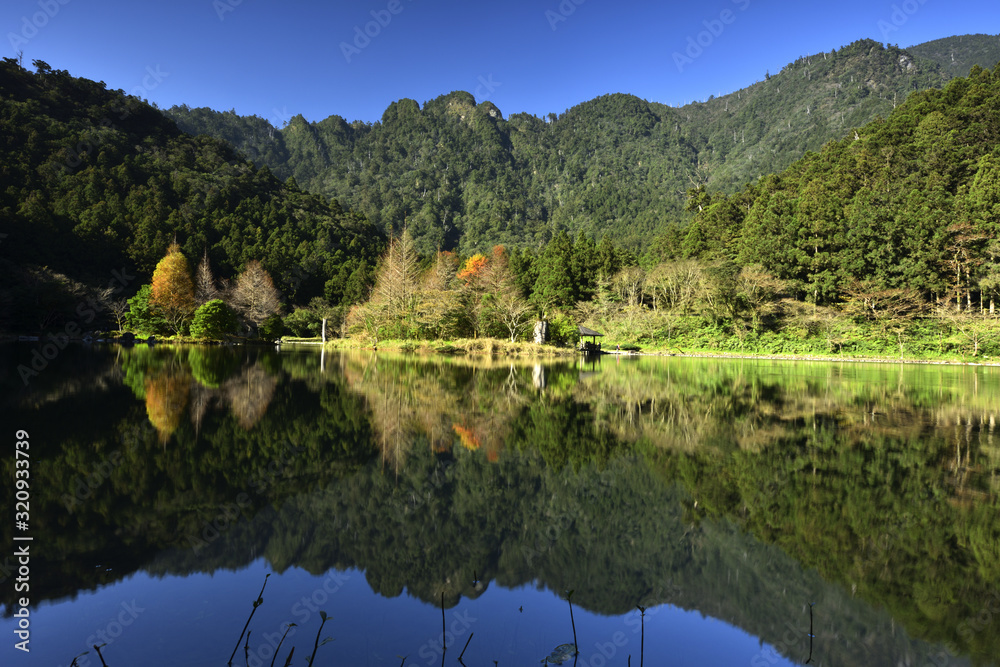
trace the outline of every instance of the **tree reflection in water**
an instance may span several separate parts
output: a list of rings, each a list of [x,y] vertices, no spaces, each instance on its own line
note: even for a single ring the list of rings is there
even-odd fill
[[[449,605],[483,594],[493,582],[509,587],[532,583],[556,592],[575,589],[574,603],[600,613],[623,614],[637,605],[668,603],[714,615],[771,642],[781,638],[788,618],[808,619],[808,602],[816,601],[815,655],[868,664],[897,663],[931,649],[892,630],[899,624],[913,637],[951,644],[983,661],[1000,651],[1000,628],[991,607],[1000,594],[997,412],[1000,386],[995,370],[646,358],[586,366],[327,353],[323,370],[313,354],[163,348],[123,353],[118,377],[143,402],[107,401],[107,412],[92,410],[78,377],[35,401],[32,417],[50,429],[44,440],[60,445],[46,453],[46,482],[31,498],[56,575],[39,582],[38,599],[49,599],[104,582],[86,566],[96,549],[117,564],[109,578],[140,569],[162,574],[244,567],[248,554],[262,554],[277,571],[295,566],[317,573],[348,566],[363,569],[373,589],[386,596],[407,592],[435,605],[443,589]],[[188,544],[240,493],[251,498],[242,517],[196,553]],[[70,515],[61,496],[120,450],[115,462]],[[115,438],[139,423],[153,423],[158,436],[123,449]],[[152,453],[156,439],[170,438],[171,446]]]

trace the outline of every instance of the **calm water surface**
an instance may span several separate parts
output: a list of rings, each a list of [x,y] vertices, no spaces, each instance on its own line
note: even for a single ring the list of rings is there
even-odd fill
[[[1000,524],[998,520],[1000,368],[619,357],[544,364],[293,350],[161,347],[69,347],[25,387],[16,368],[31,361],[31,345],[0,346],[4,446],[0,573],[0,661],[15,665],[101,665],[94,643],[109,665],[227,665],[261,665],[308,664],[315,647],[315,665],[443,665],[534,665],[563,660],[565,665],[989,665],[1000,655]],[[30,433],[30,526],[21,532],[14,521],[14,431]],[[30,591],[15,593],[14,536],[31,536]],[[15,649],[19,597],[30,597],[30,654]],[[249,640],[239,635],[252,611]],[[575,641],[580,655],[557,648]]]

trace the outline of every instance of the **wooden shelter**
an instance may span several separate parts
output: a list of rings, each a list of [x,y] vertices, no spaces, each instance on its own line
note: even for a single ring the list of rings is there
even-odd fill
[[[580,345],[580,350],[587,352],[600,352],[601,350],[600,344],[596,340],[597,337],[603,337],[603,334],[578,324],[578,331],[581,338]],[[586,341],[582,339],[590,337],[592,341]]]

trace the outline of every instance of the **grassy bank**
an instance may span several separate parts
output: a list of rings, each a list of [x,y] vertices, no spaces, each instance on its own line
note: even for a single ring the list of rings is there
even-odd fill
[[[492,338],[437,340],[380,340],[376,349],[381,350],[426,354],[461,354],[491,356],[533,358],[549,358],[576,355],[576,350],[569,347],[559,347],[519,341],[515,342]],[[326,346],[331,349],[373,349],[369,342],[349,338],[328,340]],[[296,339],[296,341],[284,341],[304,343],[307,339]]]
[[[696,315],[684,316],[661,312],[644,311],[640,317],[610,317],[583,321],[585,325],[605,334],[600,340],[605,351],[634,349],[644,354],[657,354],[899,362],[1000,364],[1000,321],[990,317],[963,318],[929,317],[904,323],[874,325],[868,322],[858,322],[844,316],[804,317],[775,319],[756,329],[739,322],[708,322]],[[423,354],[463,354],[508,357],[541,358],[576,355],[575,345],[555,346],[488,338],[441,340],[381,340],[377,349]],[[371,341],[363,338],[333,339],[326,344],[331,348],[372,349]],[[319,343],[319,339],[286,339],[286,343]]]
[[[906,320],[861,321],[830,309],[822,309],[815,315],[787,308],[793,314],[766,319],[755,328],[747,322],[730,320],[708,321],[703,316],[647,311],[628,317],[606,317],[583,323],[604,333],[604,349],[612,349],[618,344],[636,344],[645,352],[778,357],[905,361],[933,361],[967,363],[993,363],[1000,358],[1000,319],[979,315],[931,316]]]

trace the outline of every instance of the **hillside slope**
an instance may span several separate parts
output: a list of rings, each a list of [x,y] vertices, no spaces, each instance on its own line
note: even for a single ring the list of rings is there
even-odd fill
[[[337,115],[312,124],[298,115],[279,131],[261,118],[177,106],[166,112],[187,132],[222,137],[283,179],[292,175],[304,189],[340,200],[389,232],[409,226],[422,252],[455,248],[468,253],[496,243],[537,247],[558,232],[608,234],[624,245],[637,249],[659,234],[690,219],[684,211],[688,189],[700,185],[731,192],[759,177],[785,168],[805,153],[889,113],[914,91],[943,86],[951,76],[937,61],[868,39],[840,49],[804,57],[746,88],[724,96],[675,108],[622,94],[605,95],[544,119],[521,113],[505,117],[491,102],[478,103],[468,92],[453,92],[423,104],[405,98],[389,106],[379,123],[348,122]],[[990,55],[989,49],[962,51],[969,60]]]
[[[0,215],[5,235],[2,247],[5,271],[0,272],[0,317],[13,327],[32,327],[19,308],[37,297],[38,267],[45,267],[78,282],[106,285],[116,269],[146,281],[174,237],[191,261],[207,252],[217,276],[231,277],[253,258],[262,261],[290,303],[325,294],[335,303],[359,297],[381,247],[382,235],[362,218],[344,211],[336,201],[300,191],[294,184],[283,184],[265,168],[257,168],[223,141],[206,136],[190,137],[157,110],[120,91],[106,91],[104,84],[72,76],[37,60],[35,73],[20,68],[14,59],[0,61]]]
[[[952,77],[965,76],[973,66],[978,65],[985,68],[990,68],[1000,61],[1000,35],[977,34],[947,37],[908,47],[908,51],[917,57],[936,62],[946,74]]]
[[[878,318],[911,316],[913,311],[891,301],[904,295],[883,290],[914,290],[928,298],[948,296],[968,308],[986,306],[1000,295],[1000,104],[1000,66],[992,70],[974,67],[968,77],[952,79],[945,88],[915,92],[886,119],[870,123],[842,140],[825,145],[820,152],[810,153],[786,170],[757,181],[729,197],[701,193],[698,212],[683,243],[687,255],[734,261],[741,265],[759,265],[790,285],[795,293],[823,303],[848,298],[865,305],[859,315]]]

